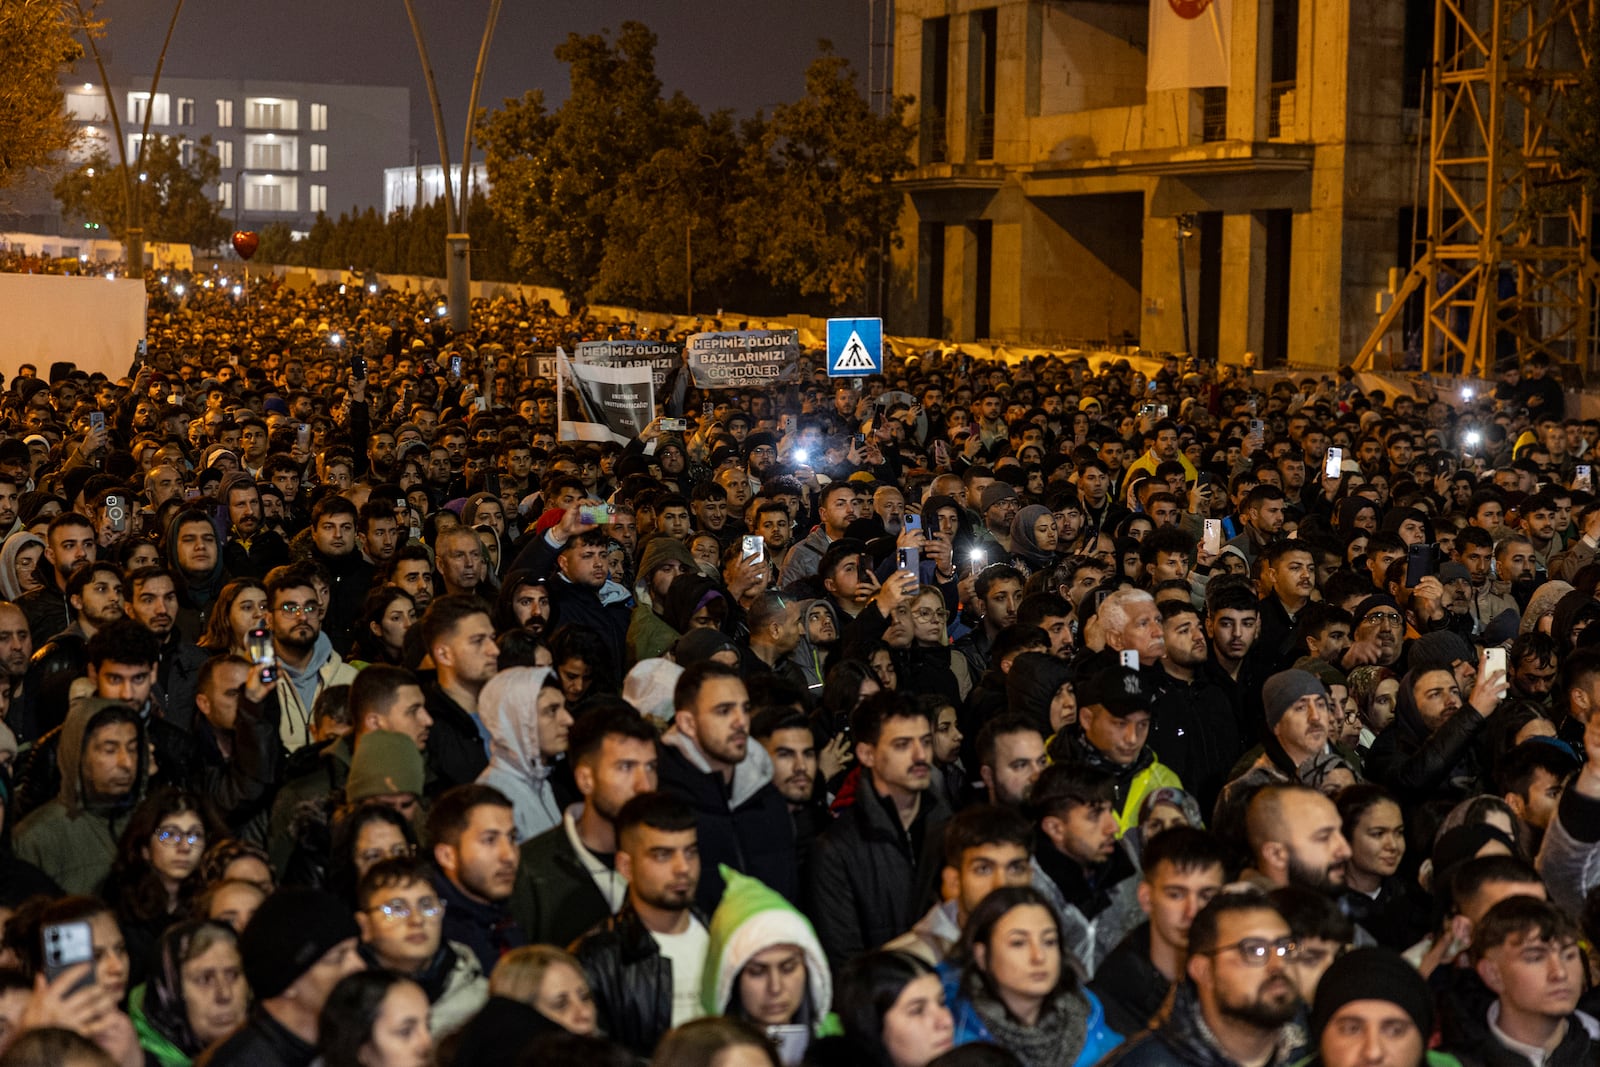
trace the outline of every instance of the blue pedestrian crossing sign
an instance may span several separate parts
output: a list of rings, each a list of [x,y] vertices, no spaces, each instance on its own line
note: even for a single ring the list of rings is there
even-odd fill
[[[856,319],[829,319],[827,325],[827,373],[832,377],[851,376],[865,376],[883,372],[883,338],[881,317]]]

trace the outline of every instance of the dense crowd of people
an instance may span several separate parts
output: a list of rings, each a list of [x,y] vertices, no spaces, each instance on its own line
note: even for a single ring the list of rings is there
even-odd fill
[[[1600,508],[1593,477],[1600,422],[1566,417],[1562,390],[1537,355],[1474,395],[1364,390],[1354,373],[1263,375],[1178,361],[1041,357],[1002,365],[942,351],[891,353],[882,375],[831,381],[812,352],[796,378],[758,390],[696,391],[683,377],[638,439],[604,446],[560,439],[555,382],[537,373],[553,346],[638,332],[503,299],[476,303],[471,333],[449,334],[434,297],[356,285],[298,291],[268,279],[243,298],[217,277],[152,278],[148,343],[123,379],[26,364],[0,394],[0,762],[7,846],[0,855],[0,1064],[394,1067],[480,1063],[1116,1067],[1565,1067],[1597,1061],[1600,953]]]

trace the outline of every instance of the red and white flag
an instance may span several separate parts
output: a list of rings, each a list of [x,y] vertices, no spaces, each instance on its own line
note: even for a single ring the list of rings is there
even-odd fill
[[[1229,83],[1231,38],[1231,0],[1151,0],[1147,87],[1148,91],[1225,86]]]

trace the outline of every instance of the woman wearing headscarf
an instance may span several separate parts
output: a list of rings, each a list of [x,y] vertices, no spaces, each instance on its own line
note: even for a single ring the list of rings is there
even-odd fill
[[[6,601],[14,603],[23,593],[41,585],[33,573],[45,550],[45,542],[41,537],[24,529],[16,531],[6,538],[0,550],[0,589]],[[19,555],[23,564],[19,567]]]
[[[130,992],[128,1004],[129,1013],[147,1062],[163,1067],[188,1067],[199,1053],[243,1024],[249,1008],[250,996],[234,931],[224,924],[202,920],[187,920],[171,927],[162,935],[150,979]],[[210,979],[191,983],[204,994],[197,998],[186,994],[185,968],[191,965]]]
[[[479,717],[490,736],[490,760],[477,782],[496,788],[512,801],[518,839],[525,841],[559,824],[565,803],[575,799],[575,790],[569,791],[550,779],[557,768],[557,757],[566,751],[568,733],[573,721],[557,677],[550,668],[514,667],[499,672],[483,687],[478,704]]]
[[[1046,505],[1032,504],[1020,509],[1014,518],[1011,529],[1012,552],[1010,564],[1028,575],[1052,566],[1057,558],[1058,522],[1053,512]]]

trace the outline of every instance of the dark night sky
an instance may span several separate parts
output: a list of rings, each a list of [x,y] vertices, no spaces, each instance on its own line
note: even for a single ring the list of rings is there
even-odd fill
[[[539,87],[553,104],[567,95],[566,67],[555,60],[552,49],[570,32],[593,33],[631,19],[646,23],[658,36],[657,69],[667,94],[679,89],[706,111],[729,107],[745,115],[802,95],[804,66],[817,54],[817,40],[826,38],[853,63],[865,87],[869,0],[531,0],[509,0],[502,7],[480,102],[489,106]],[[275,0],[248,4],[232,0],[188,0],[181,15],[164,73],[184,77],[228,77],[409,86],[412,94],[412,134],[425,161],[438,159],[419,60],[401,0]],[[488,0],[418,0],[417,6],[441,89],[452,152],[458,152],[474,63]],[[109,20],[107,41],[116,78],[152,70],[172,7],[172,0],[107,0],[100,10]]]

